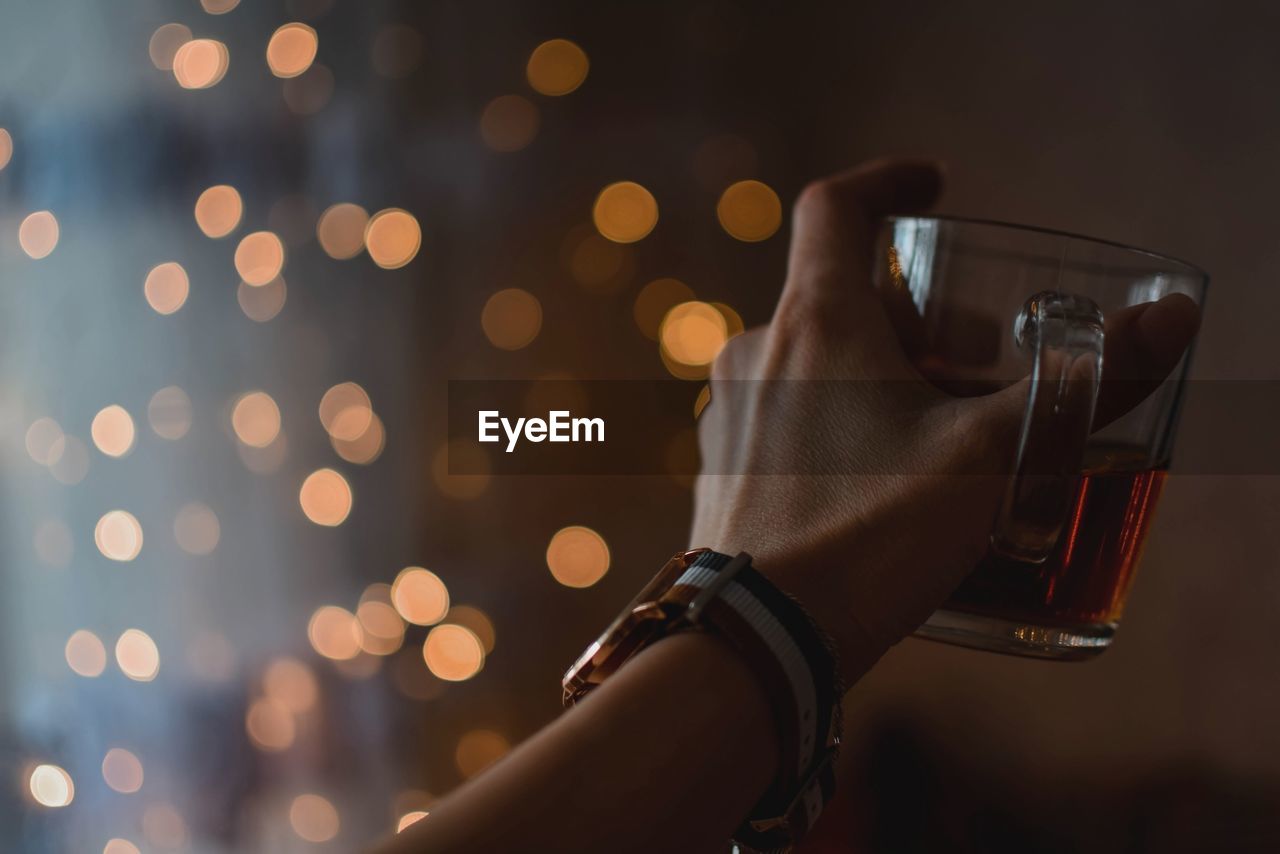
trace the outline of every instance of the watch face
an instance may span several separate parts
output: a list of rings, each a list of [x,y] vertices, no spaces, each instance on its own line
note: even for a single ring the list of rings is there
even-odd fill
[[[610,624],[599,638],[587,647],[566,673],[562,681],[565,692],[566,704],[570,704],[614,672],[632,654],[643,645],[666,620],[666,614],[657,601],[674,583],[679,576],[705,548],[674,555],[628,605]]]

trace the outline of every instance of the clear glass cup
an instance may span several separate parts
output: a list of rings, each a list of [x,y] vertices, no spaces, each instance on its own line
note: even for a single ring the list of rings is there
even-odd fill
[[[992,391],[1029,377],[1027,407],[1007,493],[994,523],[989,551],[950,598],[916,633],[920,637],[993,651],[1057,659],[1087,658],[1108,648],[1115,633],[1172,454],[1177,417],[1190,354],[1135,409],[1095,431],[1091,429],[1100,382],[1107,370],[1104,357],[1105,322],[1118,311],[1180,292],[1201,306],[1208,283],[1207,273],[1188,263],[1131,247],[1060,232],[992,222],[939,217],[889,217],[879,230],[874,278],[905,347],[920,371],[942,387],[964,395]]]

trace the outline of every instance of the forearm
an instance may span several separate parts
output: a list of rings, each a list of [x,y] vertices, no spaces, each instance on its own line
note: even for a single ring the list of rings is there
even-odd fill
[[[710,635],[688,633],[669,638],[644,651],[581,703],[519,747],[511,755],[438,805],[429,816],[377,850],[379,854],[425,854],[448,851],[491,852],[538,850],[565,852],[631,851],[706,852],[726,840],[769,783],[775,771],[777,744],[768,699],[748,665],[723,641]]]

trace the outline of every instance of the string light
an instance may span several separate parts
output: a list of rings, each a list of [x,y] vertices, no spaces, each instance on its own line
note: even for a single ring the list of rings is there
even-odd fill
[[[74,798],[75,788],[71,776],[60,766],[49,764],[39,764],[31,772],[29,778],[29,789],[35,801],[45,807],[60,808],[69,805]]]
[[[59,240],[60,228],[56,218],[49,210],[32,212],[20,223],[18,235],[20,247],[32,259],[38,260],[48,257],[54,250]]]
[[[283,244],[278,236],[268,231],[258,231],[245,236],[237,247],[234,258],[235,268],[244,282],[255,286],[266,285],[280,274],[284,265],[285,253]]]
[[[423,656],[428,668],[437,678],[450,682],[464,681],[473,677],[482,669],[484,662],[484,646],[474,632],[462,626],[451,624],[439,624],[431,629],[424,643]]]
[[[183,551],[193,555],[208,555],[214,551],[220,539],[220,525],[216,514],[208,506],[198,502],[192,502],[181,507],[176,514],[173,529],[176,542]]]
[[[510,752],[510,743],[503,735],[492,730],[484,729],[476,729],[466,733],[460,738],[455,750],[455,764],[464,778],[473,777]]]
[[[290,824],[296,834],[305,841],[317,843],[326,842],[336,837],[340,827],[340,820],[336,808],[324,797],[314,794],[303,794],[296,797],[290,806],[289,815]]]
[[[481,314],[481,326],[490,343],[499,348],[512,351],[524,348],[536,339],[542,325],[542,311],[540,302],[533,294],[518,288],[508,288],[495,293],[486,302]]]
[[[606,186],[597,196],[593,209],[593,221],[600,234],[606,238],[618,243],[631,243],[641,240],[653,230],[658,220],[658,206],[652,194],[640,184],[630,181],[621,181]]]
[[[67,663],[71,670],[78,675],[89,678],[95,678],[101,675],[105,668],[107,660],[106,650],[101,640],[91,631],[81,629],[73,633],[66,643],[64,652]]]
[[[316,56],[318,48],[318,38],[315,30],[306,24],[294,22],[282,26],[275,31],[270,39],[266,50],[267,62],[272,73],[279,78],[292,78],[301,75],[310,67]]]
[[[553,577],[560,583],[568,587],[583,588],[592,586],[606,574],[610,564],[610,555],[608,547],[603,538],[592,529],[582,526],[570,526],[557,531],[552,538],[546,552],[546,563]]]
[[[151,61],[158,70],[169,71],[173,70],[175,56],[180,48],[192,39],[192,31],[184,25],[177,23],[167,23],[157,28],[150,38],[148,48]]]
[[[496,152],[510,153],[526,148],[536,137],[541,119],[537,107],[527,99],[518,95],[505,95],[492,99],[482,111],[479,126],[480,136],[486,146]]]
[[[133,447],[136,433],[133,419],[123,407],[114,404],[106,407],[99,411],[92,420],[90,431],[95,446],[105,455],[118,458],[128,453]]]
[[[190,429],[192,421],[192,407],[190,399],[180,387],[168,386],[157,391],[150,399],[147,410],[149,424],[156,435],[167,440],[176,440],[185,436]]]
[[[781,223],[781,203],[776,193],[768,185],[756,180],[744,180],[733,184],[726,189],[719,200],[716,211],[720,224],[731,236],[746,242],[758,242],[771,237],[778,229]]]
[[[561,96],[575,91],[585,81],[589,66],[587,55],[578,45],[568,40],[559,38],[546,41],[538,45],[531,54],[526,67],[527,78],[531,86],[542,95]]]
[[[129,512],[122,510],[113,510],[106,513],[99,519],[94,532],[95,544],[104,556],[114,561],[127,562],[133,560],[140,553],[143,543],[143,531],[137,519]]]
[[[122,633],[115,646],[116,661],[122,672],[133,681],[147,682],[154,680],[160,667],[159,651],[151,637],[139,629],[131,628]]]
[[[449,610],[449,593],[443,581],[434,573],[424,568],[411,566],[400,570],[391,587],[390,596],[392,604],[403,619],[417,625],[433,625],[443,619]]]
[[[279,434],[281,429],[281,417],[279,408],[273,398],[260,390],[243,394],[234,405],[231,418],[233,430],[238,440],[246,445],[256,448],[264,448],[271,444]]]
[[[182,88],[195,90],[211,88],[223,79],[229,67],[229,51],[225,44],[215,39],[190,39],[181,44],[173,55],[172,68],[176,80]]]
[[[175,262],[166,262],[153,267],[144,281],[144,295],[151,308],[161,315],[170,315],[179,310],[186,302],[189,292],[189,279],[183,267]]]
[[[421,229],[416,218],[406,211],[395,207],[378,211],[369,221],[364,234],[364,242],[373,261],[382,269],[398,269],[408,264],[418,253],[422,240]]]
[[[243,214],[243,203],[239,192],[231,185],[215,185],[204,190],[197,199],[194,210],[195,219],[201,232],[211,238],[222,238],[232,233],[239,224]]]
[[[246,316],[257,323],[265,323],[277,316],[284,307],[287,297],[287,285],[283,276],[278,276],[270,282],[261,286],[251,286],[242,281],[237,285],[237,302]]]
[[[144,772],[142,764],[135,754],[123,748],[111,748],[105,755],[102,765],[102,775],[109,788],[123,794],[132,794],[140,790],[144,781]]]
[[[317,238],[322,248],[330,257],[341,260],[355,258],[364,248],[364,240],[365,228],[369,220],[369,215],[363,207],[352,203],[339,203],[331,206],[322,213],[317,223],[316,232]]]

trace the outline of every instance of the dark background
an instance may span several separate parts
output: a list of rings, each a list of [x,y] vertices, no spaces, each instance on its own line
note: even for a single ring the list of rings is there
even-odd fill
[[[630,306],[643,283],[669,275],[738,310],[749,326],[767,321],[785,272],[787,208],[805,182],[885,152],[937,156],[949,165],[942,211],[1090,233],[1191,259],[1214,276],[1193,378],[1280,380],[1269,327],[1278,313],[1276,218],[1280,10],[1251,3],[643,3],[252,2],[215,18],[191,2],[32,4],[0,3],[0,124],[15,136],[15,160],[0,173],[0,348],[4,398],[3,574],[0,760],[14,769],[0,799],[0,835],[22,851],[99,850],[110,835],[143,842],[146,806],[167,801],[184,817],[191,851],[313,850],[288,831],[288,802],[298,792],[323,792],[343,818],[334,851],[393,828],[405,789],[443,795],[463,779],[453,757],[460,736],[481,727],[517,742],[558,713],[560,672],[688,534],[688,478],[491,478],[475,499],[459,500],[431,472],[445,434],[448,379],[655,379],[667,376],[655,344],[637,332]],[[1004,658],[908,639],[851,692],[847,706],[847,813],[834,812],[825,832],[862,850],[1264,850],[1277,844],[1280,684],[1276,681],[1280,479],[1177,474],[1176,460],[1116,647],[1095,662],[1071,666]],[[386,672],[349,680],[308,648],[306,618],[323,603],[353,605],[361,590],[413,563],[434,569],[457,601],[484,608],[498,636],[482,673],[426,700],[406,698]],[[200,189],[225,181],[245,196],[245,229],[265,228],[270,204],[285,194],[413,211],[424,229],[422,253],[399,272],[329,259],[307,238],[289,248],[289,303],[274,322],[252,325],[236,309],[230,242],[203,239],[190,219]],[[334,459],[312,413],[325,387],[354,377],[367,388],[388,430],[387,452],[368,468],[346,466],[357,501],[342,527],[321,530],[301,519],[295,494],[304,474]],[[581,288],[565,268],[565,245],[606,183],[639,181],[659,202],[658,228],[632,246],[608,293]],[[27,424],[51,413],[70,431],[114,400],[134,413],[140,444],[128,461],[94,463],[83,486],[54,484],[21,450]],[[123,570],[93,552],[92,523],[108,506],[129,506],[158,543],[173,505],[196,494],[219,513],[223,540],[210,559],[151,550]],[[320,678],[323,699],[289,752],[263,756],[247,742],[242,718],[265,661],[284,652],[306,660]],[[332,100],[313,116],[290,113],[260,56],[270,32],[290,19],[310,21],[336,82]],[[91,684],[70,674],[59,656],[67,635],[85,625],[107,637],[145,623],[161,648],[162,677],[141,687],[109,672]],[[268,478],[243,472],[224,424],[234,394],[258,386],[277,396],[292,444],[284,468]],[[227,78],[207,92],[184,92],[146,59],[150,32],[170,20],[227,42],[233,59]],[[768,183],[784,201],[784,228],[758,245],[729,238],[713,214],[723,187],[748,176]],[[610,544],[611,571],[589,590],[557,585],[543,562],[548,539],[564,525],[589,525]],[[543,303],[542,333],[516,353],[490,347],[478,320],[487,298],[506,286],[528,289]],[[582,88],[558,99],[532,94],[523,73],[531,49],[556,36],[581,44],[592,64]],[[482,145],[476,124],[490,99],[513,92],[537,104],[541,128],[527,149],[499,154]],[[160,446],[144,425],[147,396],[176,381],[193,397],[197,423],[182,450]],[[237,649],[234,676],[211,686],[183,675],[181,651],[197,627],[224,633]],[[192,299],[175,317],[158,319],[140,298],[141,276],[156,262],[176,257],[192,272]],[[392,23],[419,33],[422,57],[409,75],[390,81],[371,70],[371,44]],[[31,803],[21,769],[33,759],[64,765],[78,786],[72,806],[48,811]],[[66,518],[76,537],[76,560],[53,572],[31,557],[31,529],[50,512]],[[148,781],[139,795],[100,794],[102,750],[126,742],[144,761]],[[33,264],[16,248],[16,224],[28,210],[56,211],[64,238],[48,261]],[[1219,414],[1190,400],[1179,443],[1201,449],[1223,440]]]

